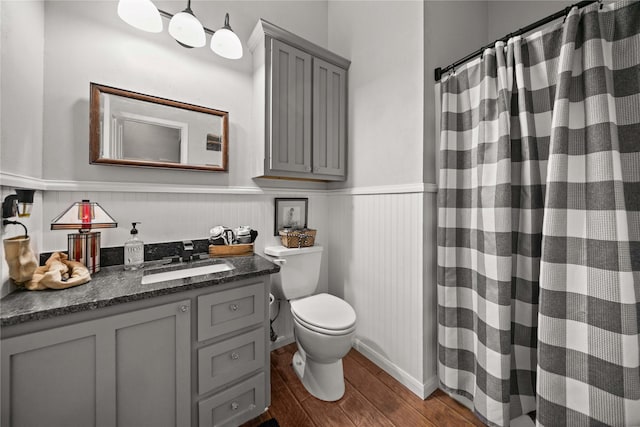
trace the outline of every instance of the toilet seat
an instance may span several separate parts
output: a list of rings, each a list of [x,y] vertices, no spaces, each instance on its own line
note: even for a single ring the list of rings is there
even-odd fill
[[[345,301],[330,294],[323,293],[299,299],[290,301],[291,311],[295,321],[307,328],[316,332],[328,335],[342,335],[350,333],[355,330],[356,316],[355,312],[351,306]]]

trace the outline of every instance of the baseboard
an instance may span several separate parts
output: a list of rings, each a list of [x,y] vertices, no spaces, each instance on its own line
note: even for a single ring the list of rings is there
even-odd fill
[[[354,342],[354,348],[365,356],[374,363],[381,368],[416,395],[422,399],[424,399],[434,392],[438,387],[438,381],[436,376],[429,379],[424,383],[416,379],[399,367],[382,355],[364,343],[360,340],[356,338]]]
[[[270,342],[270,351],[272,351],[285,346],[294,342],[295,342],[295,338],[292,336],[279,336],[276,340],[275,342]]]

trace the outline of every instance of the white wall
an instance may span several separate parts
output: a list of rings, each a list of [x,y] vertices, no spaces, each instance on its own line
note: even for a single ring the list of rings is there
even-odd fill
[[[331,293],[342,297],[353,306],[357,314],[356,348],[420,396],[428,395],[437,387],[435,372],[430,373],[426,378],[423,367],[423,358],[432,356],[425,354],[424,337],[435,325],[423,322],[423,296],[424,292],[422,264],[424,259],[422,230],[424,213],[422,208],[424,195],[420,192],[396,194],[335,194],[330,197],[330,202],[329,271],[329,289]],[[428,351],[436,350],[431,346]]]
[[[422,182],[423,89],[423,3],[419,1],[352,1],[330,0],[328,8],[329,20],[328,45],[329,49],[351,60],[348,85],[348,156],[347,163],[348,177],[346,183],[333,184],[334,188],[375,186],[398,184],[412,184]]]
[[[41,178],[42,172],[43,98],[44,5],[44,1],[9,1],[3,0],[0,9],[0,37],[2,41],[0,52],[0,114],[0,170],[4,172]]]

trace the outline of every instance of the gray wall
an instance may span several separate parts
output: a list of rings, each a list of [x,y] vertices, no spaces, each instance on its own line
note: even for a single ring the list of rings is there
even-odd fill
[[[244,57],[238,61],[231,61],[215,55],[208,47],[188,50],[178,45],[166,31],[156,34],[142,32],[123,22],[116,14],[116,1],[49,1],[45,5],[44,108],[44,178],[56,180],[142,182],[228,186],[254,186],[248,162],[244,161],[243,153],[250,152],[254,143],[250,138],[252,90],[252,58],[245,43],[258,18],[262,17],[322,46],[327,45],[327,3],[323,1],[290,2],[286,1],[194,2],[192,9],[205,25],[214,29],[222,26],[225,11],[230,13],[232,27],[244,42]],[[228,111],[230,124],[229,174],[113,167],[88,164],[88,109],[89,85],[91,81],[148,94]],[[158,2],[159,9],[176,12],[184,8],[184,1]]]
[[[576,2],[573,1],[536,1],[527,0],[529,1],[487,1],[487,39],[491,41],[495,40],[556,12]]]
[[[1,38],[0,61],[0,169],[4,172],[25,176],[40,178],[42,176],[43,102],[44,22],[44,1],[8,1],[2,0],[0,6]]]
[[[348,102],[348,179],[346,183],[338,184],[334,187],[358,187],[422,183],[423,117],[423,28],[423,3],[416,1],[353,1],[329,0],[329,49],[350,59]]]
[[[435,111],[434,69],[438,67],[444,67],[463,57],[487,43],[487,3],[482,1],[425,1],[424,16],[425,31],[424,36],[424,79],[425,83],[424,102],[424,133],[423,180],[427,183],[435,183],[437,172],[435,160],[439,149],[439,140],[436,134]]]

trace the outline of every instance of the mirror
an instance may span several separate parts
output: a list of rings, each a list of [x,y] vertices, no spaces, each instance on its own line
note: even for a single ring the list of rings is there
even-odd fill
[[[90,88],[90,163],[216,171],[228,171],[228,113],[213,109],[91,83]]]

